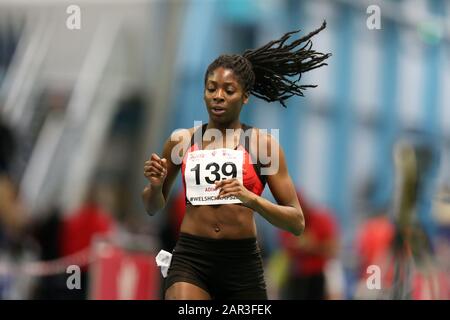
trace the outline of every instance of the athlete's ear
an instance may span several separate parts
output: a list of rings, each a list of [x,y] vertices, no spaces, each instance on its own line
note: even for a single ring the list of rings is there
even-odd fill
[[[245,92],[243,95],[243,104],[247,104],[249,99],[249,92]]]

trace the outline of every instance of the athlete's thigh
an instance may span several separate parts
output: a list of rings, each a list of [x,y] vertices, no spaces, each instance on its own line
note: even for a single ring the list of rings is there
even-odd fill
[[[165,299],[168,300],[211,300],[211,297],[209,293],[203,289],[193,284],[186,282],[176,282],[167,289],[165,293]]]

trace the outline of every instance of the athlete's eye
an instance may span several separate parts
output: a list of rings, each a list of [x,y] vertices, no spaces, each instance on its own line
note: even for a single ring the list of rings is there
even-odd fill
[[[210,88],[212,87],[208,88],[207,87],[207,91],[211,93],[215,91],[215,88]]]

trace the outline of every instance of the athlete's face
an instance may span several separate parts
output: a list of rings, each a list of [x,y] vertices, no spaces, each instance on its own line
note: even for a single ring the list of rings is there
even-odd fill
[[[248,102],[248,93],[244,92],[242,87],[237,78],[233,70],[220,67],[218,67],[209,74],[205,85],[204,98],[210,119],[222,123],[229,122],[239,118],[239,115],[243,105]]]

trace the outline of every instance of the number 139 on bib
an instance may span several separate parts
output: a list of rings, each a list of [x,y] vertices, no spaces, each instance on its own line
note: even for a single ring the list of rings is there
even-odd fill
[[[242,203],[238,198],[231,198],[216,199],[220,190],[214,190],[214,182],[222,180],[236,178],[242,183],[243,150],[221,149],[213,150],[198,150],[189,153],[187,158],[185,171],[186,195],[189,201],[194,205],[228,204],[233,203]]]

